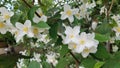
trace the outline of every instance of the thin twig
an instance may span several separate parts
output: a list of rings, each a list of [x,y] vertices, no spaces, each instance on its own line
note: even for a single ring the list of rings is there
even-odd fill
[[[42,6],[46,6],[40,1],[42,0],[38,0],[38,3]]]
[[[25,0],[21,0],[30,8],[32,8],[32,6],[28,4]],[[41,17],[36,11],[35,14],[39,17]]]
[[[74,59],[75,59],[78,64],[80,64],[80,62],[71,51],[70,53]]]
[[[108,11],[108,16],[113,6],[114,0],[112,0],[112,2]]]

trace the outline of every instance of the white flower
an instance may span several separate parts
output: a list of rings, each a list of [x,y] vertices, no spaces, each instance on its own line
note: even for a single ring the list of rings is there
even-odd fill
[[[55,66],[57,66],[55,65],[59,62],[56,60],[56,54],[54,53],[49,53],[51,54],[46,54],[47,58],[46,60],[48,63],[52,63],[54,67]]]
[[[39,41],[41,41],[45,43],[46,44],[51,40],[48,36],[47,34],[40,34],[38,40]]]
[[[2,21],[0,21],[0,32],[1,34],[5,34],[8,30],[8,27],[6,23]]]
[[[90,48],[84,48],[84,49],[81,54],[85,59],[89,54],[90,53],[96,53],[97,49],[98,48],[94,46]]]
[[[113,15],[111,18],[116,21],[117,24],[120,23],[120,15]]]
[[[118,23],[118,26],[114,27],[113,26],[113,30],[116,32],[116,36],[117,38],[120,34],[120,23]]]
[[[116,45],[112,46],[112,50],[113,52],[117,52],[119,48],[117,47],[119,46]]]
[[[43,14],[41,9],[39,7],[37,11],[37,13],[40,14],[38,15],[42,17],[38,17],[37,15],[34,15],[33,21],[36,23],[39,23],[41,21],[47,22],[47,16],[46,16]]]
[[[26,65],[24,63],[24,59],[18,59],[17,66],[19,68],[26,68]]]
[[[23,55],[27,56],[27,51],[25,50],[23,51],[18,52]]]
[[[96,29],[98,23],[94,21],[93,20],[91,28],[94,30]]]
[[[34,52],[34,56],[31,60],[30,58],[30,61],[34,61],[41,62],[40,55],[41,54],[35,53]]]
[[[95,7],[96,5],[95,1],[93,0],[91,1],[93,2],[89,4],[87,1],[86,6],[88,9],[91,9]]]
[[[74,26],[76,27],[72,28],[68,26],[64,27],[66,28],[65,32],[66,36],[63,40],[63,43],[66,44],[70,43],[71,42],[76,42],[77,40],[77,38],[75,38],[79,35],[80,29],[80,27],[78,26]]]
[[[63,20],[67,18],[68,18],[68,20],[72,23],[74,20],[73,14],[74,16],[77,12],[78,14],[79,9],[75,8],[77,9],[71,9],[71,7],[70,6],[66,4],[65,6],[64,4],[64,12],[61,12],[61,19]]]
[[[78,53],[85,53],[87,52],[84,52],[85,49],[88,48],[86,49],[91,49],[91,47],[96,47],[97,48],[99,42],[98,41],[94,39],[95,35],[94,33],[90,34],[86,34],[85,32],[82,32],[78,38],[77,36],[77,41],[76,39],[77,43],[70,42],[68,45],[68,48],[72,50],[73,52]],[[87,55],[85,54],[87,56],[89,54],[88,52]],[[90,52],[91,52],[91,51],[90,50]]]
[[[33,43],[34,42],[30,42],[31,47],[40,47],[40,46],[39,42]]]
[[[29,37],[33,37],[34,35],[31,29],[31,21],[30,20],[26,20],[24,24],[22,24],[18,22],[14,25],[16,25],[16,29],[17,27],[20,31],[19,37],[20,36],[24,36],[25,34]]]
[[[104,13],[107,15],[107,10],[105,6],[103,6],[100,10],[100,15]]]
[[[80,68],[84,68],[86,67],[80,66],[78,67]]]
[[[40,33],[45,31],[46,29],[47,28],[42,28],[34,27],[33,25],[32,30],[32,31],[34,35],[34,37],[39,38],[39,37],[41,34]]]
[[[13,12],[9,11],[4,7],[1,7],[0,10],[1,16],[0,14],[0,19],[4,20],[2,21],[6,21],[10,20],[10,16],[11,17],[15,14]]]

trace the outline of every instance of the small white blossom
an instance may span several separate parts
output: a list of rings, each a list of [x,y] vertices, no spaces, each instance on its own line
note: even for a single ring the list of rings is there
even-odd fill
[[[27,56],[27,51],[25,49],[24,51],[20,51],[19,53],[25,56]]]
[[[98,48],[94,46],[90,48],[84,48],[84,49],[81,54],[85,59],[89,54],[90,53],[96,53],[97,49]]]
[[[0,7],[0,14],[1,12],[0,19],[3,21],[10,21],[10,18],[15,14],[13,12],[9,11],[4,7]]]
[[[39,23],[41,21],[47,22],[47,16],[46,16],[43,14],[41,9],[39,7],[37,11],[36,11],[39,15],[40,16],[42,17],[38,17],[37,15],[34,15],[33,20],[35,23]]]
[[[24,35],[27,35],[29,37],[33,37],[34,35],[32,31],[31,25],[31,21],[30,20],[26,20],[24,24],[17,22],[15,25],[18,30],[16,33],[17,38],[16,36],[16,42],[20,42],[18,41],[21,40]]]
[[[64,27],[66,28],[65,32],[66,36],[63,40],[63,43],[66,44],[70,43],[71,42],[76,42],[77,40],[77,38],[75,38],[79,35],[80,29],[80,27],[78,26],[74,26],[76,27],[72,28],[68,26]]]
[[[27,67],[24,63],[24,59],[18,59],[17,66],[19,68],[26,68]]]
[[[79,9],[75,8],[77,9],[71,9],[70,5],[66,5],[68,4],[64,5],[64,12],[61,12],[61,19],[63,20],[67,18],[68,18],[69,22],[71,22],[71,24],[74,20],[73,14],[74,16],[77,12],[78,14]]]
[[[116,37],[118,37],[120,34],[120,23],[117,23],[117,26],[113,27],[113,31],[117,32],[116,33]]]
[[[34,52],[34,56],[31,60],[30,58],[30,61],[34,61],[41,62],[40,55],[41,54],[35,53]]]
[[[112,51],[115,52],[117,52],[119,48],[118,47],[117,45],[113,45],[112,47]]]
[[[104,13],[107,15],[107,9],[104,5],[100,10],[100,15]]]
[[[93,20],[91,28],[94,30],[96,29],[98,23],[94,21]]]
[[[55,66],[57,66],[55,65],[59,62],[56,60],[57,55],[56,54],[52,52],[53,53],[47,54],[46,53],[47,59],[45,60],[49,63],[52,63],[54,67]]]

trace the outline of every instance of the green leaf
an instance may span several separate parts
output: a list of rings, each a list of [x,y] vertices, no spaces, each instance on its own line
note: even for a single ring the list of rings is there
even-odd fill
[[[95,38],[97,40],[100,42],[105,42],[110,39],[109,35],[104,35],[96,33]]]
[[[30,19],[32,21],[35,13],[38,8],[37,6],[34,6],[29,10],[28,15],[28,19]]]
[[[81,63],[81,66],[84,66],[86,68],[94,68],[94,66],[96,62],[94,59],[90,58],[88,58],[84,59]]]
[[[65,67],[69,62],[68,63],[69,59],[68,57],[63,57],[65,58],[60,58],[59,62],[58,63],[55,68],[65,68]]]
[[[29,68],[40,68],[40,63],[36,62],[37,61],[34,61],[30,62],[30,63],[28,67]]]
[[[48,24],[42,21],[37,24],[33,24],[33,26],[35,26],[39,28],[50,28]]]
[[[48,63],[44,61],[42,63],[43,68],[53,68],[51,67],[53,66]]]
[[[69,52],[68,46],[66,45],[62,45],[62,47],[59,53],[60,53],[60,56],[63,57]]]
[[[104,23],[103,23],[96,28],[96,32],[100,33],[101,34],[106,34],[111,33],[111,29],[110,25],[106,22]]]
[[[97,62],[94,67],[95,68],[101,68],[105,62]]]
[[[103,60],[108,59],[110,58],[110,54],[108,53],[106,49],[103,45],[99,45],[98,48],[97,52],[94,54],[96,58]]]
[[[55,24],[51,25],[51,27],[49,31],[51,38],[53,38],[55,41],[57,39],[57,35],[58,27],[58,23],[53,23]]]
[[[17,13],[15,14],[13,14],[15,15],[10,18],[12,24],[15,25],[16,21],[17,23],[21,16],[21,14]]]

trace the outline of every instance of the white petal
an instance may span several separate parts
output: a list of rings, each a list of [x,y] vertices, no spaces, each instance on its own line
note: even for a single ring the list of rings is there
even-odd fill
[[[0,11],[3,16],[5,13],[8,13],[8,10],[4,7],[0,7]]]
[[[33,22],[38,23],[40,22],[40,18],[38,16],[34,15],[33,20]]]
[[[66,4],[64,6],[64,11],[66,11],[70,9],[71,9],[70,5]]]
[[[17,28],[21,30],[22,27],[23,29],[23,24],[22,24],[18,22],[17,21],[15,25],[16,27]]]
[[[68,16],[63,12],[61,16],[61,20],[63,20],[67,18]]]
[[[41,19],[40,17],[41,21],[47,22],[47,17],[44,15],[42,15]]]
[[[73,29],[75,35],[78,35],[80,31],[80,26],[75,26]]]
[[[91,47],[90,49],[90,53],[96,53],[97,49],[96,47]]]
[[[77,14],[79,10],[79,9],[76,8],[72,10],[73,15],[74,14]]]
[[[71,34],[73,29],[69,26],[64,27],[66,28],[65,33],[66,35],[70,35]]]
[[[24,24],[25,26],[30,27],[31,27],[31,21],[30,20],[26,20]]]
[[[73,16],[69,16],[68,19],[71,23],[74,21],[74,17]]]
[[[84,52],[84,50],[81,54],[85,59],[89,54],[89,52]]]

